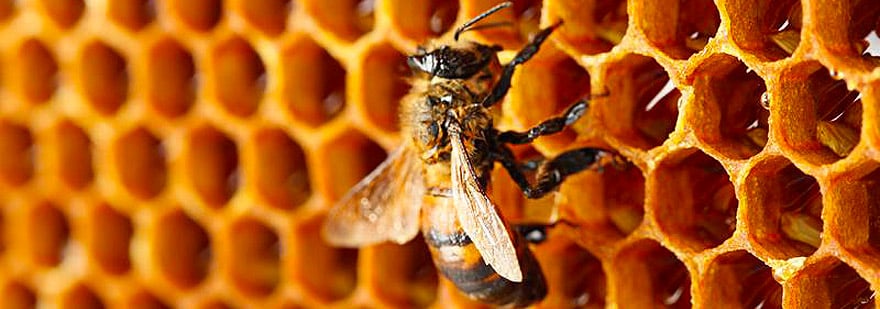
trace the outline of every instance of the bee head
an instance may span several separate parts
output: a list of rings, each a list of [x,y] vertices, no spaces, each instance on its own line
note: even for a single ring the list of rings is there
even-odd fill
[[[445,45],[431,51],[420,50],[417,54],[407,58],[407,62],[411,69],[423,72],[429,75],[449,79],[465,79],[469,78],[490,64],[495,57],[496,53],[502,49],[497,46],[489,46],[475,43],[456,44],[462,47],[453,47]]]

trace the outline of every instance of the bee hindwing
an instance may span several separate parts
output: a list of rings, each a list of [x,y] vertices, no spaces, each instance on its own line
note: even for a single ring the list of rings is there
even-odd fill
[[[388,158],[350,190],[329,212],[322,228],[322,234],[325,240],[332,245],[347,247],[359,247],[389,241],[402,244],[415,237],[419,229],[419,216],[425,187],[419,158],[404,144],[390,154]]]
[[[458,218],[464,231],[471,239],[481,254],[485,262],[490,265],[501,276],[513,282],[521,282],[523,278],[515,249],[504,223],[498,214],[495,207],[479,184],[477,177],[462,140],[461,130],[457,123],[452,123],[448,129],[450,141],[452,146],[451,167],[452,196]]]

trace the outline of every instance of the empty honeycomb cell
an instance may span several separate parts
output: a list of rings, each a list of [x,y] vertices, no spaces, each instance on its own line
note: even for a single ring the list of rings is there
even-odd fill
[[[620,43],[627,30],[629,19],[627,12],[627,1],[615,0],[594,0],[588,1],[566,0],[564,1],[551,1],[547,2],[548,21],[561,20],[565,23],[554,36],[557,41],[563,43],[566,47],[571,48],[582,54],[592,55],[610,51],[612,47]]]
[[[75,189],[83,189],[92,182],[94,175],[92,156],[92,143],[89,137],[85,131],[70,121],[62,121],[52,129],[52,139],[55,149],[48,154],[54,154],[54,163],[58,170],[58,174],[63,183],[69,187]]]
[[[48,18],[61,28],[69,28],[76,24],[83,14],[86,8],[83,0],[40,0],[40,4],[45,12],[44,16]]]
[[[213,71],[214,89],[217,100],[226,111],[240,117],[248,117],[257,110],[265,90],[267,77],[264,65],[260,57],[247,41],[239,37],[234,37],[221,42],[213,51]]]
[[[603,111],[604,123],[608,128],[611,134],[629,145],[643,149],[648,149],[658,146],[663,143],[675,127],[678,114],[678,101],[681,95],[672,83],[664,69],[651,58],[637,55],[629,55],[618,63],[614,63],[609,70],[607,78],[609,95],[604,99],[611,103],[603,104]]]
[[[290,260],[292,280],[300,285],[311,295],[322,301],[329,301],[340,300],[353,292],[357,284],[358,264],[358,250],[354,249],[332,247],[324,242],[320,234],[323,217],[317,217],[308,220],[295,227],[292,234],[297,236],[291,238],[293,255]]]
[[[615,279],[621,282],[613,282],[618,288],[615,297],[619,306],[627,308],[643,308],[663,306],[669,308],[691,308],[691,284],[689,272],[683,263],[671,252],[652,240],[641,240],[621,250],[614,259]]]
[[[371,31],[374,25],[374,1],[370,0],[303,0],[298,4],[302,5],[303,9],[315,20],[317,24],[331,35],[346,41],[354,41],[362,35]]]
[[[113,145],[113,158],[117,171],[119,179],[124,187],[132,194],[138,198],[147,199],[154,197],[163,191],[167,181],[166,154],[161,140],[148,130],[144,128],[137,128],[118,138]]]
[[[788,115],[779,119],[784,146],[791,149],[810,162],[816,164],[828,164],[847,156],[858,143],[861,129],[862,113],[861,94],[857,91],[849,91],[844,81],[838,80],[826,69],[813,62],[795,67],[784,73],[782,86],[784,97],[770,97],[770,110],[779,110],[780,115]],[[775,102],[785,102],[785,104],[772,104]]]
[[[143,309],[168,309],[172,307],[165,302],[152,294],[148,292],[139,292],[127,300],[124,306],[128,308]]]
[[[120,275],[128,272],[131,267],[131,263],[129,255],[131,241],[134,231],[134,227],[131,221],[126,215],[115,210],[109,206],[104,204],[100,204],[91,211],[89,218],[90,222],[90,240],[89,248],[91,251],[91,255],[102,269],[107,272],[116,275]]]
[[[14,80],[18,83],[19,91],[26,100],[33,103],[42,103],[50,99],[54,94],[58,85],[58,65],[52,52],[38,39],[31,38],[23,42],[18,51],[18,61],[15,62],[18,78]]]
[[[458,1],[435,0],[420,0],[416,1],[394,0],[391,4],[390,18],[395,27],[394,28],[408,38],[416,42],[423,43],[433,36],[438,36],[450,30],[454,24],[459,10],[459,5]]]
[[[605,308],[607,291],[606,282],[606,275],[602,267],[601,261],[587,251],[568,240],[560,233],[551,233],[548,237],[549,241],[536,246],[534,251],[548,282],[556,283],[548,285],[548,294],[541,304],[544,308]]]
[[[129,90],[129,74],[126,60],[120,52],[100,41],[95,41],[86,45],[81,52],[80,59],[81,64],[78,79],[81,84],[82,92],[95,110],[102,114],[107,115],[115,113],[123,104],[127,98]]]
[[[585,225],[596,231],[607,231],[615,238],[622,238],[631,233],[642,223],[644,217],[645,179],[640,169],[633,165],[628,165],[621,168],[607,167],[599,174],[601,176],[598,182],[591,181],[586,177],[573,177],[568,180],[561,190],[573,201],[575,201],[574,208],[579,210],[578,216],[586,220]]]
[[[862,54],[867,50],[868,44],[866,38],[872,33],[876,34],[876,30],[880,16],[880,5],[874,1],[866,0],[849,0],[848,6],[850,10],[849,31],[849,40],[853,42],[857,49],[858,54]]]
[[[156,12],[154,0],[113,0],[108,2],[108,15],[112,21],[132,31],[137,31],[151,23],[155,18]]]
[[[64,258],[64,250],[69,241],[70,228],[66,216],[53,204],[46,202],[42,202],[35,205],[27,211],[25,220],[24,220],[28,238],[25,244],[28,249],[31,258],[36,265],[47,267],[53,267],[58,265]]]
[[[736,225],[736,214],[738,202],[733,184],[723,166],[713,158],[698,150],[688,150],[670,156],[659,165],[655,175],[654,194],[653,200],[659,204],[656,214],[659,229],[672,235],[672,239],[679,241],[689,249],[700,250],[716,246],[732,236]]]
[[[196,72],[193,56],[174,39],[167,38],[161,40],[152,47],[147,59],[148,78],[145,86],[149,104],[162,115],[168,117],[177,117],[186,113],[194,103],[197,89]]]
[[[870,35],[875,30],[880,12],[880,6],[876,1],[864,0],[847,0],[832,2],[818,2],[812,5],[811,11],[821,14],[821,26],[815,28],[815,35],[824,48],[831,50],[840,56],[858,57],[867,52]],[[841,12],[838,14],[828,14],[823,12]]]
[[[61,295],[58,304],[60,308],[71,308],[94,309],[100,309],[105,308],[105,304],[99,295],[90,287],[84,284],[76,284]]]
[[[725,2],[725,9],[729,12],[737,12],[737,18],[731,18],[730,35],[735,44],[766,61],[772,61],[785,58],[792,54],[799,44],[802,14],[800,0],[786,0],[780,1],[762,0],[758,1],[738,0]]]
[[[266,296],[272,293],[280,283],[280,263],[281,245],[277,233],[263,222],[252,218],[245,218],[233,223],[230,227],[229,233],[230,255],[231,266],[229,269],[233,284],[244,293],[250,296],[259,297]]]
[[[176,210],[163,215],[155,224],[152,253],[159,270],[172,284],[181,289],[192,289],[201,283],[207,276],[211,266],[213,258],[211,240],[211,235],[195,221],[182,211]]]
[[[284,48],[281,59],[283,92],[282,100],[294,118],[310,126],[317,126],[331,119],[341,112],[345,106],[346,92],[346,72],[342,65],[320,46],[305,35],[296,37],[291,44]]]
[[[638,6],[633,11],[641,15],[634,19],[641,30],[652,44],[674,59],[685,59],[704,48],[710,38],[714,37],[720,24],[720,17],[713,1],[709,0],[690,0],[670,1],[655,0],[633,4]]]
[[[282,33],[286,27],[288,15],[294,6],[291,0],[268,0],[264,1],[239,1],[241,13],[245,20],[251,25],[266,35],[274,36]]]
[[[819,186],[814,178],[803,173],[787,160],[780,158],[773,158],[758,164],[752,169],[747,177],[744,189],[746,193],[744,202],[746,213],[743,217],[750,231],[750,240],[755,242],[761,253],[774,258],[788,258],[811,255],[820,244],[823,227],[821,216],[823,204]]]
[[[726,55],[719,55],[711,58],[700,65],[693,76],[696,109],[701,111],[695,120],[699,138],[726,156],[737,159],[745,159],[760,152],[767,143],[769,126],[768,121],[770,111],[762,104],[762,96],[766,97],[766,87],[762,78],[734,57]]]
[[[880,198],[876,193],[880,188],[880,168],[875,170],[854,180],[834,182],[829,188],[826,194],[829,198],[829,205],[833,205],[839,211],[833,212],[829,219],[833,228],[829,228],[830,235],[837,240],[848,250],[860,258],[871,260],[875,259],[880,253],[880,221],[872,219],[880,217]]]
[[[527,130],[543,121],[561,114],[580,99],[589,99],[590,93],[590,77],[586,71],[571,58],[565,57],[564,58],[526,64],[521,68],[516,76],[515,85],[510,90],[508,96],[512,98],[503,104],[504,112],[516,115],[511,117],[515,123],[514,128],[522,131]],[[557,145],[567,145],[574,140],[574,131],[566,130],[558,134],[541,138],[537,145],[541,146],[545,143],[551,143]]]
[[[0,305],[4,308],[35,308],[37,304],[37,296],[33,289],[19,282],[12,281],[5,284],[0,295]]]
[[[304,151],[296,142],[292,140],[281,129],[266,129],[256,133],[252,140],[254,144],[254,152],[257,156],[255,164],[256,174],[253,180],[257,190],[271,206],[282,209],[290,209],[299,205],[306,201],[311,194],[311,186],[309,180],[309,174]]]
[[[774,278],[772,269],[761,261],[745,251],[733,251],[716,257],[710,264],[705,276],[701,280],[700,286],[705,288],[703,303],[694,305],[710,306],[722,304],[744,308],[782,308],[782,298],[783,288]]]
[[[355,87],[361,88],[354,92],[360,96],[357,100],[362,104],[361,109],[367,119],[379,127],[387,131],[395,131],[399,129],[398,118],[398,108],[400,104],[400,99],[409,92],[409,84],[406,79],[410,72],[407,66],[405,56],[388,45],[379,45],[370,49],[360,65],[364,76]]]
[[[399,245],[388,243],[379,245],[372,250],[374,265],[370,266],[380,275],[374,277],[372,283],[377,289],[382,298],[391,301],[394,307],[419,308],[425,308],[436,300],[438,281],[437,272],[423,238],[419,236],[403,245]]]
[[[186,176],[201,199],[210,206],[215,207],[222,206],[231,199],[238,189],[239,183],[239,156],[236,143],[223,133],[209,126],[192,129],[186,143],[187,143],[184,154],[186,163],[184,165]]]
[[[170,1],[171,9],[174,14],[188,27],[193,30],[201,32],[206,32],[212,30],[220,21],[223,15],[223,0],[194,0],[192,1]]]
[[[826,258],[806,267],[790,280],[791,292],[785,292],[790,295],[813,295],[808,298],[794,298],[789,300],[800,307],[825,308],[875,308],[875,293],[870,289],[870,285],[851,267],[833,258]]]
[[[7,184],[16,186],[25,184],[33,175],[34,169],[34,143],[33,138],[28,128],[11,122],[0,119],[0,152],[4,157],[0,162],[0,180]]]
[[[386,154],[383,148],[357,131],[350,131],[334,140],[328,141],[319,151],[317,156],[322,163],[319,163],[326,173],[321,183],[327,187],[326,192],[333,200],[337,200],[384,160]]]

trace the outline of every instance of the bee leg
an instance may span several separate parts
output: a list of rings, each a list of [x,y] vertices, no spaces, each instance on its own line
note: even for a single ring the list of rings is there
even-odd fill
[[[562,131],[565,127],[570,125],[583,116],[589,106],[587,100],[580,100],[568,108],[563,115],[546,120],[525,132],[506,131],[499,134],[497,140],[502,143],[519,144],[529,143],[540,136],[552,134]]]
[[[487,97],[483,99],[481,105],[485,107],[489,107],[495,104],[505,97],[511,85],[511,80],[516,67],[517,66],[524,63],[533,57],[538,51],[541,45],[552,32],[562,24],[562,20],[547,28],[543,29],[537,33],[525,47],[518,52],[512,61],[504,66],[498,82]]]
[[[559,186],[566,177],[573,174],[594,166],[599,168],[598,164],[603,162],[605,158],[610,158],[612,164],[623,159],[618,156],[606,150],[595,148],[582,148],[566,151],[548,161],[543,162],[537,169],[537,184],[531,185],[528,181],[521,166],[516,163],[514,155],[508,147],[500,145],[495,152],[496,160],[499,161],[527,198],[534,199],[542,197]]]
[[[565,224],[574,227],[578,226],[566,220],[559,220],[551,223],[531,223],[515,224],[511,226],[512,230],[523,237],[523,239],[532,244],[540,244],[547,240],[547,230],[555,227],[559,224]]]

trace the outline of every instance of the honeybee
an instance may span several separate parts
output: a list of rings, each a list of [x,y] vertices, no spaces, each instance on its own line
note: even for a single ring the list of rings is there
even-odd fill
[[[418,76],[413,79],[410,93],[402,99],[400,116],[402,127],[403,145],[390,153],[387,159],[348,192],[329,212],[322,230],[323,237],[333,246],[360,247],[388,241],[403,244],[414,238],[420,230],[439,271],[465,294],[476,300],[497,305],[525,306],[543,299],[547,292],[543,273],[519,230],[509,227],[485,192],[494,163],[499,161],[528,198],[538,198],[552,191],[569,175],[604,163],[615,156],[609,151],[593,148],[583,148],[567,151],[552,159],[538,163],[518,164],[508,144],[527,144],[540,136],[559,132],[579,119],[587,109],[586,99],[575,103],[559,116],[545,121],[526,132],[501,132],[494,128],[490,108],[504,98],[511,85],[511,79],[516,67],[532,58],[545,40],[562,22],[540,30],[510,63],[502,65],[496,55],[502,48],[469,41],[458,41],[459,35],[487,16],[511,5],[505,1],[458,27],[450,44],[433,44],[408,57],[408,64]],[[525,175],[533,170],[538,182],[532,186]]]

